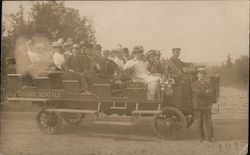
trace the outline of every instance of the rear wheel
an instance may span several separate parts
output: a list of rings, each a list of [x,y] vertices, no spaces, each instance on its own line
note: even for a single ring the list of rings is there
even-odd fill
[[[180,137],[184,132],[187,126],[185,117],[181,111],[173,107],[165,107],[161,112],[155,115],[153,126],[155,131],[157,134],[159,136],[165,139],[176,139]]]
[[[58,113],[46,111],[47,108],[43,108],[37,115],[37,122],[39,127],[44,133],[49,134],[54,134],[59,133],[62,128],[63,124],[62,118],[57,114]]]

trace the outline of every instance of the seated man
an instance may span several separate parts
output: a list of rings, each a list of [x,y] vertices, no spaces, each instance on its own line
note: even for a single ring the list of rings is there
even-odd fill
[[[75,44],[73,46],[72,53],[66,60],[65,64],[64,65],[65,70],[69,73],[72,73],[78,76],[80,80],[81,84],[81,89],[83,93],[85,93],[89,94],[90,92],[88,90],[88,85],[87,74],[86,65],[83,66],[83,60],[86,64],[87,62],[88,61],[84,61],[84,55],[79,52],[79,45]]]
[[[98,74],[99,72],[100,76],[105,77],[112,79],[116,76],[118,71],[119,71],[119,68],[117,64],[111,60],[109,58],[110,51],[108,50],[104,50],[103,52],[103,56],[101,60],[98,65],[100,66],[96,68]]]
[[[148,86],[148,90],[147,94],[148,100],[153,100],[155,99],[157,86],[158,81],[160,78],[156,76],[153,76],[147,69],[146,63],[143,60],[143,56],[144,48],[141,46],[135,46],[133,50],[133,52],[134,58],[129,61],[124,65],[123,69],[126,70],[132,70],[133,74],[132,76],[132,80],[135,82],[143,82],[147,84]]]
[[[117,64],[120,69],[122,69],[125,63],[125,59],[123,57],[122,48],[120,47],[116,47],[116,48],[111,51],[116,53],[115,54],[115,55],[113,59],[112,60]]]
[[[180,53],[181,49],[179,48],[175,48],[171,50],[173,51],[173,53],[172,57],[168,60],[168,64],[169,72],[170,72],[172,77],[174,78],[177,83],[182,82],[183,78],[183,73],[184,75],[183,68],[183,67],[191,65],[188,63],[182,62],[179,58]]]

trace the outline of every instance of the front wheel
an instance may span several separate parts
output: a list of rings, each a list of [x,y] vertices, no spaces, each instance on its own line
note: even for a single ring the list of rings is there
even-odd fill
[[[184,132],[187,126],[185,117],[181,111],[173,107],[165,107],[161,112],[155,115],[153,126],[155,131],[157,134],[159,136],[165,139],[171,139],[171,140],[179,138]]]

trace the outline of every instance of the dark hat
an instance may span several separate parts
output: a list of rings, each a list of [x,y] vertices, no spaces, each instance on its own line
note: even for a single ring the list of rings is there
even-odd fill
[[[144,50],[143,46],[135,46],[133,49],[133,53],[142,52],[144,52]]]
[[[103,48],[102,47],[100,44],[96,44],[94,47],[95,50],[99,50]]]
[[[123,48],[123,53],[129,53],[129,52],[128,48]]]
[[[178,54],[181,50],[181,48],[173,48],[172,51],[174,52],[178,52]]]
[[[110,50],[106,49],[104,51],[103,49],[103,54],[110,54]]]

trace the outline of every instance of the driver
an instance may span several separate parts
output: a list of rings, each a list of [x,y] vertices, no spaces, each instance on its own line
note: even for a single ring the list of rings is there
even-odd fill
[[[174,78],[177,83],[178,83],[179,81],[180,83],[183,78],[183,73],[184,75],[183,68],[184,67],[191,65],[189,64],[191,63],[186,63],[182,61],[179,59],[181,48],[173,48],[172,50],[172,54],[173,54],[171,58],[169,59],[168,64],[169,71],[173,73],[170,75]]]
[[[154,100],[156,95],[156,92],[158,81],[160,78],[156,76],[154,76],[147,70],[147,66],[146,62],[143,61],[143,56],[144,48],[141,46],[136,46],[133,48],[133,52],[134,58],[130,60],[124,65],[123,70],[131,70],[133,74],[132,75],[132,81],[137,82],[145,82],[148,86],[148,92],[147,96],[148,100]]]

